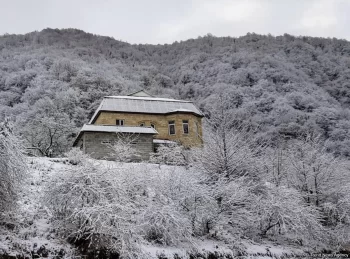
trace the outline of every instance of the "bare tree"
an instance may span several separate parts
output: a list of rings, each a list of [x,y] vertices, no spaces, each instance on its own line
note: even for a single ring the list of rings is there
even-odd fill
[[[304,203],[302,195],[295,189],[283,187],[276,187],[273,185],[269,185],[264,194],[258,197],[255,202],[255,209],[259,223],[260,235],[265,236],[269,234],[276,235],[288,235],[292,238],[301,242],[324,241],[325,231],[321,224],[321,215],[317,209]]]
[[[33,120],[29,122],[24,127],[21,131],[22,135],[26,142],[31,148],[35,148],[39,151],[42,156],[46,156],[48,157],[65,152],[68,147],[73,135],[75,128],[67,116],[56,116],[52,117],[38,117]]]
[[[133,160],[139,160],[137,148],[136,150],[135,145],[138,140],[139,136],[136,134],[134,134],[116,133],[117,135],[117,139],[112,143],[107,146],[111,149],[111,150],[113,154],[113,159],[116,161],[121,162],[125,162]]]
[[[222,125],[217,128],[210,128],[204,135],[204,147],[196,150],[193,153],[195,165],[201,170],[206,171],[214,180],[220,176],[224,176],[228,178],[233,178],[246,175],[257,176],[259,171],[259,166],[258,159],[262,152],[264,146],[257,143],[253,133],[243,126],[240,127],[226,128]]]
[[[286,174],[288,183],[288,185],[300,191],[307,203],[312,204],[318,207],[323,203],[328,201],[331,196],[340,190],[344,182],[348,182],[350,180],[350,176],[345,169],[343,161],[334,157],[333,155],[327,152],[323,141],[319,135],[308,134],[291,143],[288,148],[287,159],[286,159],[288,174]]]
[[[196,151],[194,157],[197,165],[200,169],[205,171],[213,177],[224,176],[229,178],[242,176],[248,174],[252,176],[258,174],[257,165],[258,167],[257,159],[262,152],[264,145],[258,142],[252,127],[236,120],[233,111],[237,105],[235,102],[231,102],[230,96],[225,96],[221,94],[212,97],[218,100],[212,102],[208,112],[207,129],[204,133],[204,147]]]

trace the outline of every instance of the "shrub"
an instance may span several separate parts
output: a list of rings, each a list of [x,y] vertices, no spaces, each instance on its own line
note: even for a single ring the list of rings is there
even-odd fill
[[[89,158],[89,156],[85,154],[78,148],[72,148],[72,149],[65,154],[65,155],[67,158],[69,163],[73,165],[79,165],[85,161],[86,161],[87,158]]]
[[[135,222],[134,203],[128,196],[125,191],[115,172],[105,169],[100,165],[87,160],[82,160],[78,165],[62,172],[56,175],[48,185],[45,194],[45,201],[48,207],[53,211],[54,217],[54,224],[61,234],[73,242],[89,243],[89,246],[97,250],[117,251],[126,258],[129,253],[134,254],[129,258],[137,258],[138,251],[134,241],[138,239],[134,230]]]
[[[170,144],[166,145],[160,145],[158,148],[156,153],[151,154],[150,161],[150,162],[154,163],[170,165],[187,165],[188,163],[188,155],[184,147],[178,144]]]
[[[25,157],[21,151],[22,147],[18,139],[14,136],[12,132],[12,128],[9,121],[5,120],[4,122],[0,124],[0,211],[3,212],[7,211],[13,208],[17,199],[17,193],[20,186],[20,182],[24,179],[27,171],[27,167]]]
[[[133,143],[137,142],[138,138],[138,136],[133,134],[129,135],[125,134],[119,134],[121,133],[117,134],[117,139],[114,143],[109,145],[109,147],[111,150],[113,154],[113,160],[120,162],[126,162],[136,160],[141,160],[141,159],[138,152],[135,147]]]
[[[323,228],[320,222],[320,212],[315,208],[305,203],[301,194],[296,190],[280,186],[282,187],[269,186],[264,196],[260,196],[256,201],[256,209],[257,215],[260,219],[259,223],[260,233],[263,237],[269,234],[274,235],[286,235],[295,240],[301,241],[305,243],[307,242],[320,241],[325,237]]]

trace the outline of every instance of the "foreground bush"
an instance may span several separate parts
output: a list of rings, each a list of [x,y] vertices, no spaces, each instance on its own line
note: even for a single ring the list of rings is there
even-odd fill
[[[27,169],[25,158],[22,152],[20,143],[18,139],[13,135],[10,123],[7,121],[2,122],[4,123],[0,123],[0,217],[2,212],[8,211],[12,209],[15,205],[17,199],[17,195],[20,185],[21,181],[24,179]]]
[[[93,249],[118,253],[124,255],[124,258],[138,258],[138,251],[134,244],[137,237],[133,230],[135,225],[135,209],[133,201],[129,198],[119,180],[115,177],[115,173],[100,166],[87,159],[83,159],[73,168],[56,175],[52,181],[48,186],[45,195],[45,201],[48,206],[54,212],[54,222],[61,235],[73,242],[78,244],[85,243]]]

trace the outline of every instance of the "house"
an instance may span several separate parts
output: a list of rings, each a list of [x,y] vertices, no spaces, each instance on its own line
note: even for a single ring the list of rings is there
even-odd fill
[[[88,124],[84,125],[74,143],[74,146],[80,146],[84,152],[96,158],[103,158],[112,159],[108,146],[114,142],[119,136],[125,136],[136,135],[138,140],[133,143],[140,154],[142,159],[147,160],[157,145],[177,142],[186,147],[202,146],[202,113],[192,102],[165,98],[157,98],[150,95],[146,92],[142,90],[127,96],[105,96]]]

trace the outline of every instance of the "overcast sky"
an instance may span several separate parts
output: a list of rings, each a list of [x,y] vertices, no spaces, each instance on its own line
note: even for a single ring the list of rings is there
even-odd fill
[[[0,0],[1,11],[0,18],[0,34],[9,33],[21,34],[46,28],[77,28],[91,33],[108,36],[131,43],[148,43],[152,44],[167,43],[194,38],[210,33],[216,36],[241,36],[249,32],[264,34],[280,35],[286,33],[297,35],[303,35],[341,38],[350,40],[350,0],[113,0]]]

